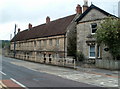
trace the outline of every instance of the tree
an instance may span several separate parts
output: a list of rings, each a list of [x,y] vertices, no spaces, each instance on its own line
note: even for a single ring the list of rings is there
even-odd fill
[[[67,55],[69,56],[73,56],[76,60],[76,30],[72,30],[74,31],[70,31],[68,35],[68,40],[67,51]]]
[[[98,25],[98,29],[95,35],[96,40],[98,44],[104,43],[107,47],[108,47],[109,51],[113,57],[115,59],[120,60],[120,19],[111,17],[109,17],[105,19],[100,25],[99,27]]]
[[[2,40],[2,48],[7,47],[11,46],[10,45],[10,41],[6,40]]]

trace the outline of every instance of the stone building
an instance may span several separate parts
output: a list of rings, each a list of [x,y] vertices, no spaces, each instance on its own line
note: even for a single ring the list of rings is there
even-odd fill
[[[112,57],[110,53],[109,52],[108,50],[107,52],[107,47],[103,44],[101,45],[97,44],[95,38],[93,36],[95,33],[97,29],[97,25],[98,27],[99,25],[104,19],[105,18],[109,16],[111,16],[116,17],[107,12],[92,4],[77,20],[76,19],[77,23],[77,51],[82,53],[84,56],[86,60],[84,60],[88,63],[94,63],[98,60],[101,59],[106,60],[104,59],[108,60],[112,59]],[[108,65],[106,64],[108,63],[104,62],[105,65]],[[111,63],[112,65],[115,63]]]
[[[84,60],[88,63],[94,63],[99,59],[112,59],[112,57],[108,50],[107,52],[106,49],[108,48],[103,44],[101,45],[97,44],[95,39],[93,36],[95,33],[97,29],[97,27],[106,17],[111,16],[116,17],[92,4],[90,5],[92,6],[88,7],[88,2],[85,0],[84,3],[84,5],[82,7],[78,4],[76,8],[76,14],[75,14],[52,21],[50,21],[50,17],[47,16],[46,19],[46,23],[33,27],[32,28],[32,24],[29,24],[27,29],[23,31],[20,31],[20,29],[18,29],[18,33],[16,35],[11,41],[11,47],[10,45],[11,53],[11,54],[13,58],[14,48],[15,48],[16,52],[15,50],[16,54],[15,57],[21,59],[32,61],[46,63],[51,63],[55,64],[57,62],[55,61],[60,61],[62,58],[62,61],[66,61],[67,57],[69,56],[68,54],[69,48],[71,48],[75,50],[74,53],[76,52],[81,53],[83,54],[86,60]],[[74,41],[75,43],[76,41],[76,45],[69,47],[69,44],[73,43],[73,39],[71,40],[70,40],[73,36],[76,37]],[[16,43],[16,47],[14,47],[14,42]],[[106,62],[103,63],[106,65],[108,65],[104,63]]]
[[[71,15],[66,17],[60,18],[56,20],[52,21],[50,21],[50,17],[47,16],[46,19],[46,23],[33,27],[32,28],[32,24],[29,23],[28,27],[29,28],[23,31],[20,31],[20,29],[18,29],[18,33],[16,35],[11,41],[11,47],[10,45],[11,52],[12,57],[14,53],[14,47],[15,49],[15,57],[21,59],[33,61],[40,62],[46,62],[50,63],[55,61],[53,60],[56,60],[60,58],[66,58],[67,56],[67,47],[69,42],[68,41],[69,35],[70,37],[71,32],[74,32],[76,29],[76,22],[75,22],[78,16],[79,17],[82,13],[82,7],[79,5],[77,5],[76,10],[76,14]],[[16,45],[14,46],[14,41]]]

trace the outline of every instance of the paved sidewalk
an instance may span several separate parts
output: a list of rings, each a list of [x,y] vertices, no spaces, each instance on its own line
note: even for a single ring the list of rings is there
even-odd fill
[[[89,84],[98,86],[103,87],[117,87],[119,86],[118,82],[119,83],[118,81],[120,81],[118,77],[119,77],[120,77],[120,76],[118,76],[119,74],[119,72],[117,71],[112,71],[103,69],[93,68],[87,68],[77,67],[77,70],[72,69],[68,68],[60,67],[56,66],[48,65],[37,63],[36,63],[25,61],[9,58],[10,63],[20,66],[27,68],[34,71],[42,72],[55,75],[63,78],[73,80],[79,82],[81,82]]]
[[[99,70],[95,69],[88,69],[86,68],[82,69],[84,68],[80,69],[79,67],[79,71],[72,69],[60,67],[48,65],[36,63],[28,62],[27,63],[22,61],[20,62],[12,62],[12,63],[17,65],[22,66],[35,71],[42,72],[55,75],[63,78],[73,80],[79,82],[81,82],[94,85],[102,87],[118,87],[118,76],[116,73],[115,76],[113,71],[109,71],[109,72],[106,70],[106,72],[104,72],[105,70],[102,71],[102,69]],[[108,73],[112,74],[112,76],[105,75],[107,74],[105,73]],[[113,77],[114,74],[115,77]]]
[[[120,71],[112,70],[103,69],[95,68],[84,68],[79,66],[75,67],[77,68],[77,70],[89,73],[91,73],[99,75],[109,76],[113,77],[120,78]]]

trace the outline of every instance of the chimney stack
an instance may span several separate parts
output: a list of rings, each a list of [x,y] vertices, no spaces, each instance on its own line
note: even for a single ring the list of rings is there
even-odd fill
[[[32,24],[30,22],[28,25],[28,29],[31,29],[32,28]]]
[[[18,34],[20,32],[20,28],[18,28]]]
[[[78,4],[76,8],[76,14],[82,14],[82,7]]]
[[[84,0],[83,11],[84,13],[88,8],[88,0]]]
[[[48,15],[46,18],[46,23],[47,25],[50,21],[50,17]]]

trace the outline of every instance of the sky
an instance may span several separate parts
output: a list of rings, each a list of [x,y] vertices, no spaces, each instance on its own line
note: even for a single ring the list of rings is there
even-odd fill
[[[0,0],[0,40],[10,40],[14,35],[14,28],[16,23],[17,25],[17,29],[20,28],[21,30],[21,31],[26,29],[28,28],[28,24],[30,23],[34,26],[32,27],[45,23],[47,15],[48,16],[51,18],[51,21],[56,19],[71,15],[76,13],[75,11],[77,4],[80,4],[82,6],[84,4],[84,0]],[[90,7],[91,3],[104,10],[110,13],[111,14],[118,16],[118,1],[120,1],[120,0],[88,0],[88,4]],[[11,35],[12,33],[12,37]]]

